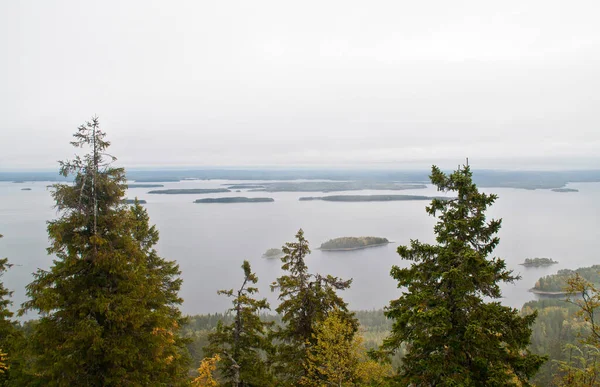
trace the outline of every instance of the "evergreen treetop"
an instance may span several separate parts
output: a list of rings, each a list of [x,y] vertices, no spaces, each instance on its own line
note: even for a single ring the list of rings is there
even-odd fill
[[[124,169],[110,166],[116,159],[106,153],[109,143],[100,129],[98,118],[79,127],[72,144],[79,148],[88,147],[89,152],[70,161],[60,163],[60,173],[74,176],[74,184],[56,184],[53,194],[60,217],[48,223],[50,246],[47,252],[56,256],[49,270],[38,270],[26,290],[30,300],[23,304],[21,314],[31,310],[40,313],[40,318],[31,337],[33,354],[32,378],[42,385],[66,385],[70,384],[94,386],[129,385],[178,385],[187,378],[186,355],[183,341],[177,333],[183,320],[178,307],[182,301],[177,295],[181,285],[177,263],[160,258],[153,247],[159,238],[155,226],[150,226],[147,213],[138,203],[130,207],[122,204],[125,187]]]
[[[286,243],[282,248],[284,255],[281,259],[283,264],[282,269],[287,273],[275,280],[271,287],[272,291],[279,290],[279,297],[280,303],[276,309],[277,313],[281,314],[283,325],[273,329],[273,338],[277,344],[276,353],[272,358],[276,371],[284,384],[296,385],[306,373],[305,363],[307,354],[306,348],[316,343],[314,330],[317,323],[326,319],[330,311],[337,310],[344,319],[351,324],[353,331],[357,331],[358,323],[352,312],[348,311],[347,305],[336,291],[349,288],[352,280],[342,280],[336,277],[309,273],[305,258],[310,252],[309,243],[304,237],[304,233],[301,228],[296,235],[296,242]]]
[[[391,334],[384,342],[383,348],[394,351],[405,345],[406,351],[397,381],[416,386],[487,386],[528,385],[528,378],[534,374],[544,360],[540,357],[530,354],[527,349],[536,313],[521,318],[516,309],[506,307],[493,300],[501,297],[500,283],[518,280],[500,258],[488,258],[500,241],[496,235],[501,225],[501,220],[487,220],[485,213],[498,197],[479,192],[472,180],[472,173],[469,166],[464,166],[448,176],[434,165],[430,179],[440,192],[454,192],[455,197],[446,199],[433,199],[426,212],[439,218],[434,228],[437,244],[429,244],[411,240],[410,246],[398,246],[398,255],[412,262],[409,268],[392,267],[391,276],[398,281],[398,287],[405,289],[398,299],[391,301],[385,312],[387,317],[394,320]]]
[[[271,344],[267,336],[267,329],[271,324],[262,321],[260,317],[260,311],[269,309],[269,305],[266,299],[256,300],[252,295],[258,292],[258,288],[251,286],[258,282],[258,277],[253,273],[249,262],[244,260],[242,267],[244,274],[244,279],[240,288],[236,291],[232,290],[221,290],[217,293],[232,297],[233,307],[229,310],[233,315],[233,322],[225,326],[220,320],[215,331],[209,335],[209,344],[204,350],[210,356],[216,355],[221,359],[217,364],[223,378],[227,384],[235,387],[242,386],[265,386],[273,384],[273,381],[264,358],[271,349]]]

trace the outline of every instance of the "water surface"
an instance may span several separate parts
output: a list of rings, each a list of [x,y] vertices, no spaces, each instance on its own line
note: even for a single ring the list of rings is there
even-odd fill
[[[396,253],[397,244],[407,244],[413,239],[432,242],[434,237],[432,230],[435,220],[425,213],[425,201],[347,203],[343,202],[297,201],[300,196],[319,196],[314,193],[286,193],[248,192],[200,195],[147,195],[152,188],[135,188],[129,190],[127,197],[145,199],[150,218],[160,232],[159,252],[163,257],[179,262],[184,282],[181,293],[184,299],[183,312],[190,314],[222,312],[231,305],[226,298],[216,294],[217,289],[237,288],[241,283],[241,263],[245,259],[250,261],[259,278],[260,291],[276,307],[276,294],[270,292],[268,285],[281,273],[279,260],[269,260],[261,257],[265,250],[293,240],[299,228],[303,229],[314,250],[307,260],[310,271],[353,279],[352,288],[341,294],[353,309],[370,309],[383,307],[401,294],[389,272],[392,265],[407,266]],[[599,263],[600,239],[600,183],[577,183],[567,187],[579,189],[578,193],[558,193],[547,190],[528,190],[505,188],[485,188],[485,192],[496,193],[500,198],[489,212],[490,216],[503,218],[500,244],[494,254],[506,260],[507,266],[523,277],[519,282],[503,286],[503,304],[518,307],[537,296],[527,291],[540,276],[553,273],[562,268],[575,268]],[[38,268],[49,268],[52,259],[44,251],[48,245],[46,221],[57,217],[47,182],[21,183],[0,182],[0,233],[5,236],[0,242],[0,256],[6,256],[16,265],[4,277],[5,286],[14,291],[14,301],[17,306],[26,299],[24,286],[31,281],[31,273]],[[384,236],[395,243],[385,246],[346,252],[322,252],[316,249],[323,241],[340,236]],[[223,196],[273,197],[274,203],[194,204],[196,198]],[[218,188],[225,183],[258,183],[254,181],[192,180],[175,183],[164,183],[165,188]],[[528,268],[518,265],[527,257],[549,257],[561,262],[550,267]],[[401,194],[438,195],[434,187],[423,189],[402,191]],[[334,194],[398,194],[398,191],[351,191]],[[32,191],[22,191],[27,186]]]

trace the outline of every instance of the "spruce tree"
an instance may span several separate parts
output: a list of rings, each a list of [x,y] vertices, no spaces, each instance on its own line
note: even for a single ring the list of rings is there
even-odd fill
[[[472,180],[472,173],[469,166],[464,166],[448,176],[434,165],[430,179],[439,191],[455,193],[456,198],[434,199],[425,211],[439,219],[434,228],[437,244],[429,244],[411,240],[410,246],[399,246],[398,251],[401,258],[413,262],[409,268],[392,267],[391,275],[405,291],[399,298],[390,302],[384,314],[394,322],[391,334],[384,342],[384,349],[395,351],[405,344],[406,353],[399,371],[398,381],[402,385],[427,386],[526,386],[544,359],[528,352],[528,346],[535,314],[521,317],[516,309],[504,306],[496,300],[501,297],[500,283],[518,280],[506,266],[502,258],[488,258],[500,241],[496,235],[501,226],[501,220],[486,220],[485,212],[498,196],[480,193]]]
[[[221,359],[217,364],[223,378],[228,386],[236,387],[249,386],[265,386],[272,385],[273,381],[265,361],[265,355],[271,348],[267,335],[268,324],[262,321],[260,317],[260,311],[269,310],[269,305],[266,299],[255,300],[252,295],[258,292],[258,288],[252,286],[258,282],[258,277],[253,273],[249,261],[244,261],[242,267],[244,274],[244,279],[240,288],[236,292],[232,289],[217,292],[233,298],[233,307],[229,310],[233,315],[233,322],[229,325],[223,325],[220,320],[215,331],[208,336],[209,344],[205,349],[205,353],[209,356],[217,355]]]
[[[53,194],[60,217],[48,223],[48,233],[51,244],[47,251],[55,257],[49,270],[38,270],[27,288],[29,299],[19,312],[36,311],[41,315],[31,337],[34,357],[33,372],[41,385],[54,386],[76,385],[97,386],[121,386],[125,385],[168,386],[182,384],[187,378],[185,344],[178,334],[182,319],[179,307],[182,301],[178,296],[181,282],[177,265],[158,256],[154,248],[158,240],[158,233],[154,226],[150,226],[147,212],[137,203],[131,207],[123,204],[125,186],[125,170],[111,166],[116,159],[106,153],[110,144],[96,117],[78,128],[73,143],[74,147],[91,149],[83,157],[77,156],[71,161],[60,162],[62,176],[74,176],[74,184],[55,184]]]
[[[282,248],[284,255],[281,259],[283,263],[282,268],[286,274],[278,278],[271,286],[272,291],[279,290],[278,298],[281,302],[276,310],[282,317],[283,325],[274,329],[272,335],[276,344],[276,351],[272,359],[276,372],[284,385],[297,385],[302,377],[307,376],[307,347],[316,344],[315,328],[318,323],[325,320],[330,312],[335,310],[344,321],[350,324],[354,333],[358,327],[358,323],[352,312],[348,311],[347,305],[336,291],[349,288],[352,280],[342,280],[330,275],[310,274],[304,258],[310,253],[309,242],[305,238],[301,228],[296,235],[297,242],[286,243]]]

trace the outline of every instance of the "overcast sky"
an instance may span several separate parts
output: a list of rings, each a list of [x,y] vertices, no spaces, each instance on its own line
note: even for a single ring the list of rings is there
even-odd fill
[[[113,144],[112,151],[126,167],[171,166],[318,166],[421,167],[436,163],[453,167],[467,156],[476,168],[600,168],[600,1],[535,0],[471,1],[348,1],[215,1],[79,1],[0,1],[0,170],[57,168],[56,161],[74,155],[68,143],[77,126],[96,113]]]

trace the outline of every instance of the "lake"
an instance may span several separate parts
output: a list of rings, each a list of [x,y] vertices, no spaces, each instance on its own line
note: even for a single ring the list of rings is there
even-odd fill
[[[179,262],[184,282],[180,295],[184,298],[183,313],[190,314],[224,312],[230,305],[230,300],[216,294],[217,290],[240,287],[242,278],[241,264],[244,259],[249,260],[258,276],[261,295],[269,299],[274,310],[277,295],[269,290],[269,285],[281,273],[279,260],[263,259],[262,255],[268,248],[279,247],[285,242],[292,241],[299,228],[303,228],[314,252],[307,258],[308,271],[354,279],[351,289],[341,293],[352,309],[382,308],[401,293],[389,273],[391,265],[407,266],[395,252],[398,244],[408,244],[411,238],[432,242],[435,220],[424,212],[427,201],[349,203],[317,201],[297,201],[300,196],[319,196],[328,194],[298,192],[290,193],[247,192],[200,195],[147,195],[152,188],[134,188],[128,190],[127,197],[147,200],[146,206],[151,220],[161,233],[157,249],[162,257]],[[558,193],[547,190],[529,190],[505,188],[484,188],[485,192],[499,194],[499,199],[487,214],[504,219],[500,235],[501,241],[494,255],[505,259],[508,267],[523,277],[519,282],[502,285],[505,305],[518,308],[536,296],[528,291],[540,276],[551,274],[562,268],[576,268],[600,263],[600,183],[578,183],[567,185],[580,191],[573,193]],[[6,256],[15,265],[3,278],[6,287],[14,291],[14,309],[26,299],[24,286],[32,280],[31,273],[38,268],[48,268],[52,262],[45,249],[48,245],[46,221],[57,217],[47,182],[23,183],[0,182],[0,235],[0,256]],[[395,243],[384,246],[347,252],[322,252],[316,249],[323,241],[342,236],[384,236]],[[272,197],[276,201],[271,203],[198,204],[191,203],[198,198],[225,196]],[[227,183],[258,183],[254,181],[191,180],[164,184],[166,189],[187,188],[218,188]],[[402,191],[364,191],[338,192],[334,194],[395,194],[438,195],[434,187]],[[560,262],[550,267],[528,268],[519,265],[526,257],[550,257]]]

